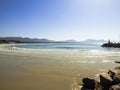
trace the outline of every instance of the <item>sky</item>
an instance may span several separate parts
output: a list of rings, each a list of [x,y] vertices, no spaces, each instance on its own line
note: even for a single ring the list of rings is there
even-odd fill
[[[104,39],[106,40],[110,38],[110,39],[120,41],[120,4],[119,6],[120,0],[0,0],[0,37],[6,37],[10,36],[15,37],[20,37],[41,38],[45,38],[53,40],[63,40],[72,39],[80,41],[82,40],[91,39]]]

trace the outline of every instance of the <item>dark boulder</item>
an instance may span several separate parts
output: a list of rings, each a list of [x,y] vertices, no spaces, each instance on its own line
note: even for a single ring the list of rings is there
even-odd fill
[[[94,79],[87,78],[83,78],[82,80],[83,84],[81,89],[80,87],[80,90],[120,90],[120,65],[119,67],[115,67],[115,68],[110,70],[106,73],[102,74],[98,77],[98,81],[97,81]],[[118,61],[117,63],[119,63]]]
[[[85,87],[85,88],[94,90],[95,86],[95,82],[94,79],[87,78],[83,78],[82,83],[83,81],[83,87]]]
[[[108,73],[109,76],[113,79],[115,75],[115,74],[116,73],[111,70],[109,70]]]
[[[93,79],[87,78],[83,78],[82,83],[83,81],[83,88],[82,86],[81,90],[102,90],[102,85],[101,87],[100,83]]]
[[[108,90],[120,90],[120,85],[118,84],[119,85],[115,85],[111,86],[112,87]]]
[[[103,90],[109,90],[109,89],[111,86],[113,81],[109,76],[109,75],[106,76],[100,75],[100,83],[105,89]]]

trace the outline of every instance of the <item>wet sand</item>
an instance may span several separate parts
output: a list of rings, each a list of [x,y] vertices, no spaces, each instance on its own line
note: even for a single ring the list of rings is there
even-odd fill
[[[42,62],[38,63],[31,62],[33,59],[22,57],[6,55],[0,55],[0,86],[0,90],[66,90],[70,90],[70,80],[68,76],[66,74],[65,76],[60,73],[56,70],[58,69],[52,65],[47,66],[43,65],[46,63]],[[30,63],[29,61],[30,60]]]
[[[16,54],[11,52],[0,52],[0,90],[72,90],[73,87],[77,85],[75,84],[80,84],[83,77],[90,77],[95,78],[95,75],[101,72],[101,73],[106,71],[111,68],[115,66],[114,65],[113,63],[84,63],[70,62],[68,61],[72,59],[70,58],[66,57],[63,57],[61,54],[55,55],[51,52],[46,54],[44,51],[44,53],[42,52],[38,54],[36,54],[36,56],[31,55],[33,54],[19,54],[21,53]],[[40,57],[35,57],[38,56]]]

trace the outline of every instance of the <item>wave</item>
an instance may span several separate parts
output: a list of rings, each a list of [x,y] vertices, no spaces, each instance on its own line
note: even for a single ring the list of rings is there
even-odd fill
[[[112,63],[114,61],[106,60],[102,60],[103,63]]]
[[[58,44],[60,43],[50,44],[43,43],[41,44],[17,44],[4,46],[6,47],[5,48],[12,49],[16,50],[14,49],[21,50],[19,49],[24,50],[35,50],[33,51],[37,50],[35,51],[41,50],[50,51],[54,51],[59,50],[57,51],[62,50],[71,50],[75,51],[75,50],[80,52],[87,51],[88,52],[97,54],[98,52],[98,54],[102,53],[106,54],[104,53],[113,52],[119,52],[119,50],[113,49],[108,49],[110,50],[106,49],[105,49],[99,46],[100,45],[86,44],[76,44],[62,43]]]
[[[55,56],[57,53],[58,57],[59,55],[68,59],[70,58],[75,60],[73,60],[73,61],[70,62],[77,63],[75,62],[80,63],[92,63],[90,64],[95,63],[113,63],[113,60],[117,59],[116,60],[120,57],[120,52],[116,51],[113,52],[113,51],[96,50],[92,50],[86,49],[87,50],[81,49],[66,49],[50,48],[29,48],[23,47],[25,46],[27,46],[27,44],[25,45],[24,43],[24,46],[22,45],[10,45],[0,46],[0,51],[1,51],[16,52],[14,53],[18,52],[23,53],[32,53],[34,55],[35,53],[38,54],[42,52],[44,52],[49,53],[54,52]],[[65,48],[67,47],[63,47],[61,48]],[[67,48],[69,48],[68,46]],[[80,59],[81,57],[81,61]],[[76,61],[75,59],[77,59]]]
[[[91,64],[100,63],[114,63],[114,61],[108,60],[104,60],[100,61],[96,60],[81,60],[77,61],[78,60],[74,61],[70,61],[73,63],[87,63]]]

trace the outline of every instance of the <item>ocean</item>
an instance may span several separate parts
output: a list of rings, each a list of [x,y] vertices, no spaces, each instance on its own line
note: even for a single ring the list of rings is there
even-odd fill
[[[62,51],[60,52],[64,51],[68,51],[72,52],[77,51],[82,54],[83,53],[95,53],[99,54],[104,53],[102,54],[106,53],[104,54],[109,53],[118,53],[120,52],[120,48],[109,48],[101,47],[102,44],[100,43],[36,43],[38,44],[32,43],[34,44],[19,44],[7,45],[4,47],[2,48],[7,49],[11,51],[21,51],[26,52],[26,53],[30,51],[36,53],[36,52],[47,51]]]
[[[52,51],[57,50],[94,50],[109,51],[120,51],[120,49],[116,48],[105,48],[101,47],[102,44],[88,43],[42,43],[38,44],[24,44],[10,45],[5,47],[9,49],[11,48],[12,49],[24,49],[39,50],[52,50],[50,51],[54,50]]]
[[[120,55],[120,49],[118,48],[104,48],[100,46],[103,44],[87,43],[40,43],[38,44],[20,44],[8,45],[3,47],[1,47],[5,50],[12,53],[14,52],[17,53],[25,53],[30,54],[34,57],[50,57],[58,59],[60,59],[60,61],[65,61],[81,63],[113,63],[115,61],[119,61]]]

